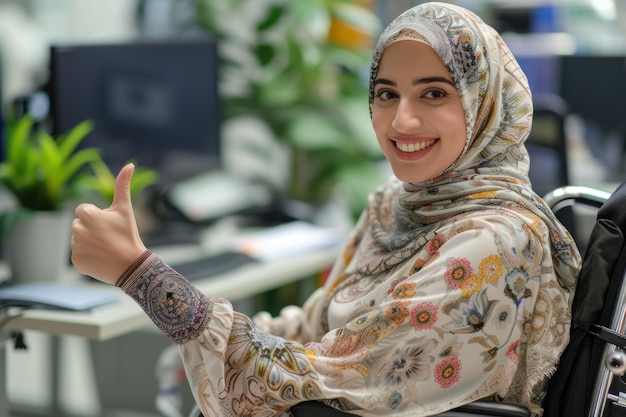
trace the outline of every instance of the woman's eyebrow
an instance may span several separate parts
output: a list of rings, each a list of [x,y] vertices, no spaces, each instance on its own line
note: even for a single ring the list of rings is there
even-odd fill
[[[455,84],[450,80],[446,78],[442,77],[434,76],[436,77],[427,77],[413,80],[413,85],[425,84],[432,83],[440,82],[448,84],[454,87],[455,87]]]
[[[414,79],[412,83],[414,85],[426,84],[433,83],[442,82],[450,85],[455,87],[454,83],[450,80],[443,77],[433,76],[435,77],[427,77]],[[392,86],[396,86],[395,82],[391,80],[383,78],[377,78],[373,84],[375,86],[379,84],[389,85]]]
[[[375,86],[379,84],[389,85],[392,86],[396,86],[396,83],[388,79],[382,78],[377,78],[376,80],[375,78],[373,85]]]

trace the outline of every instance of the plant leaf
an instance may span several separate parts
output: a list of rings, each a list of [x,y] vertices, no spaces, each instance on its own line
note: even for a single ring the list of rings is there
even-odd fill
[[[92,162],[96,161],[101,160],[100,153],[99,149],[93,148],[86,148],[80,150],[71,156],[68,160],[64,162],[62,173],[63,179],[68,182],[71,178],[71,177],[77,174],[79,170],[87,165]]]
[[[63,160],[68,159],[88,133],[90,133],[93,128],[93,123],[89,120],[85,120],[77,125],[64,135],[61,135],[59,139],[59,147]]]
[[[338,129],[330,119],[316,113],[303,113],[296,117],[289,123],[286,135],[289,141],[297,148],[310,150],[333,149],[342,149],[345,141],[345,134]]]
[[[283,15],[285,11],[285,7],[281,5],[273,5],[268,12],[264,20],[257,25],[257,31],[260,32],[267,30],[276,25]]]
[[[131,197],[136,197],[142,190],[158,181],[159,175],[157,171],[150,169],[138,167],[135,170],[135,171],[131,180]]]
[[[17,122],[10,122],[10,126],[8,130],[7,141],[6,159],[11,161],[14,168],[12,175],[18,175],[29,170],[26,168],[30,165],[33,158],[31,154],[34,150],[29,145],[30,138],[33,125],[33,119],[27,116],[19,119]]]
[[[63,174],[63,160],[56,142],[52,137],[47,134],[41,134],[39,141],[41,152],[41,157],[40,164],[42,175],[41,181],[45,184],[45,192],[49,200],[53,201],[58,199],[65,181]]]

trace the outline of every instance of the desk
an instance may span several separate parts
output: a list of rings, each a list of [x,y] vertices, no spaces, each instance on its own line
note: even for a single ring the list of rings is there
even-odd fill
[[[96,308],[87,312],[71,312],[40,309],[23,311],[19,316],[9,320],[2,330],[33,330],[55,335],[79,336],[98,341],[108,340],[150,326],[155,326],[139,306],[118,288],[93,281],[79,284],[97,286],[104,291],[111,291],[119,293],[119,299],[116,303]],[[210,296],[220,296],[235,301],[308,277],[330,266],[338,254],[338,247],[329,247],[282,259],[246,265],[236,270],[206,279],[193,281],[195,285],[204,293]],[[2,356],[0,360],[0,417],[8,417],[8,406],[6,398],[5,373],[5,352],[0,352]],[[170,262],[179,257],[173,252],[155,250],[165,262]],[[0,315],[0,322],[6,316]]]
[[[21,315],[8,321],[2,330],[33,330],[45,332],[54,335],[70,335],[84,337],[95,340],[105,340],[125,334],[153,324],[148,317],[138,305],[118,288],[95,282],[80,285],[101,287],[103,291],[111,291],[119,294],[119,300],[115,303],[96,308],[87,312],[71,312],[40,309],[24,311]],[[324,269],[331,265],[337,255],[337,248],[329,248],[270,262],[248,264],[234,271],[202,280],[194,280],[194,285],[204,293],[212,297],[217,296],[236,301],[299,280]],[[4,316],[0,315],[0,321]]]

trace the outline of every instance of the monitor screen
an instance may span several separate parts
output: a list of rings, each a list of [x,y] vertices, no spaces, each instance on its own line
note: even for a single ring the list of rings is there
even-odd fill
[[[568,103],[570,111],[583,117],[586,122],[594,123],[603,133],[607,134],[623,125],[626,119],[623,102],[626,95],[626,55],[573,55],[562,57],[560,75],[560,94]]]
[[[195,39],[156,41],[139,41],[105,44],[52,45],[51,49],[49,91],[53,134],[59,134],[67,131],[80,122],[89,119],[94,123],[94,128],[82,145],[100,148],[104,159],[115,174],[126,161],[132,160],[141,166],[153,168],[159,171],[161,184],[167,184],[220,167],[220,102],[218,90],[218,59],[216,42],[212,39]]]
[[[559,95],[559,58],[558,56],[550,55],[529,55],[517,54],[516,58],[521,68],[527,77],[530,89],[534,98],[544,94],[554,94]]]

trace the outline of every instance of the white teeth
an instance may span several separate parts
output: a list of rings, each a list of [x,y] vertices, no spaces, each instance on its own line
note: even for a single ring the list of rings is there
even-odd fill
[[[432,146],[435,142],[435,140],[428,140],[430,141],[425,141],[414,143],[408,143],[396,142],[396,145],[401,151],[406,152],[414,152],[422,150],[430,146]]]

